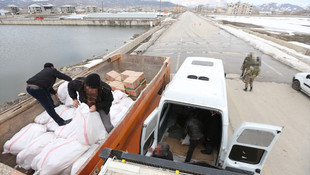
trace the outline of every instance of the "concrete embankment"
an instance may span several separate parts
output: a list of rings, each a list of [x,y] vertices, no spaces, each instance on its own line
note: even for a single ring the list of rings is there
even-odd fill
[[[108,19],[104,20],[104,19],[93,20],[75,19],[70,20],[68,19],[64,20],[52,19],[54,20],[46,19],[41,20],[27,19],[13,19],[15,20],[9,19],[0,19],[0,24],[5,25],[61,25],[82,26],[148,26],[157,25],[160,21],[159,19],[153,20],[155,19],[149,20],[132,19],[128,20],[112,19]]]

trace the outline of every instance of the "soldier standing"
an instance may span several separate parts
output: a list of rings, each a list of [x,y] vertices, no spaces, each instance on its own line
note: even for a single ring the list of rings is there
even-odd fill
[[[253,65],[253,55],[251,51],[245,58],[244,60],[241,68],[242,72],[240,76],[241,77],[243,77],[245,72],[248,70],[251,65],[252,63]]]
[[[245,74],[245,89],[242,90],[247,91],[248,85],[249,83],[250,85],[250,91],[252,91],[253,87],[253,82],[256,76],[257,77],[259,75],[260,71],[260,66],[259,68],[260,63],[260,59],[258,56],[254,63],[252,67],[251,65],[250,68],[248,68]]]

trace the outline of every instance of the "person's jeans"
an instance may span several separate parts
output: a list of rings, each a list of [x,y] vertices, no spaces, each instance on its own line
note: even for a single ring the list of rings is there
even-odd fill
[[[108,134],[109,132],[110,134],[110,131],[114,128],[111,122],[110,115],[111,114],[107,114],[103,111],[105,110],[103,110],[102,109],[98,111],[100,115],[102,122]]]
[[[64,122],[64,121],[56,112],[54,108],[54,103],[51,96],[49,92],[39,87],[33,87],[27,86],[26,90],[27,90],[28,93],[38,100],[43,107],[47,112],[54,120],[58,125],[62,125]]]
[[[190,162],[191,159],[195,148],[196,148],[197,145],[201,143],[202,139],[201,138],[198,140],[194,140],[190,139],[190,143],[187,154],[185,161],[186,162]]]

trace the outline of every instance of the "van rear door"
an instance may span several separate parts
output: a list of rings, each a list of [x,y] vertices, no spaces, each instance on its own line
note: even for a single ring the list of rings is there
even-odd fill
[[[157,130],[158,130],[159,117],[158,112],[158,107],[156,107],[151,114],[147,117],[143,123],[142,128],[142,130],[140,142],[140,154],[145,155],[148,153],[148,148],[152,147],[154,148],[157,142],[158,134]]]
[[[234,133],[230,141],[230,143],[227,149],[227,153],[222,168],[228,170],[247,174],[256,175],[260,174],[263,166],[267,158],[267,157],[271,150],[278,137],[282,131],[283,127],[262,124],[256,123],[244,122]]]

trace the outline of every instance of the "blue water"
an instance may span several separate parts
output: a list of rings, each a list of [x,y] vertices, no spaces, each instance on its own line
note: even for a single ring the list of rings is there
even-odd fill
[[[15,99],[20,92],[25,92],[26,80],[42,69],[45,62],[52,62],[57,69],[66,66],[73,65],[96,56],[108,53],[118,48],[131,39],[134,34],[140,34],[149,29],[145,27],[125,27],[93,26],[39,26],[17,25],[0,25],[0,100],[0,104]]]

